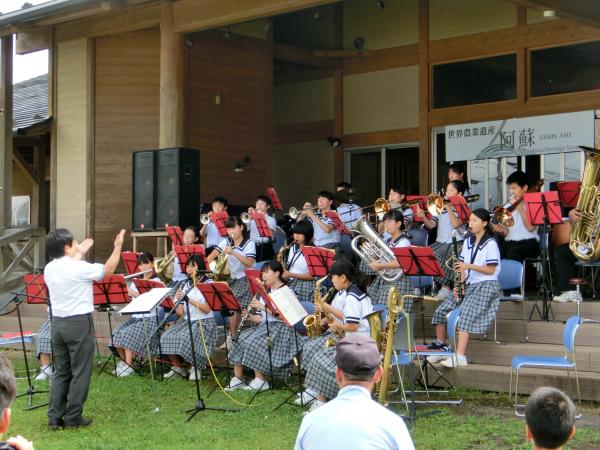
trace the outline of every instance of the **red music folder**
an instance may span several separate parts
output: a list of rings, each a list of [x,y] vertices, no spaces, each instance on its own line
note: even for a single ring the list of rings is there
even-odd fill
[[[268,187],[266,190],[267,194],[271,200],[272,205],[273,209],[278,211],[282,211],[282,205],[276,191],[274,187]]]
[[[557,182],[556,186],[562,206],[568,208],[575,208],[578,202],[581,185],[581,181],[564,181],[562,182]]]
[[[301,249],[303,255],[306,261],[311,276],[320,278],[327,275],[333,263],[335,254],[335,250],[320,247],[308,246],[302,246]]]
[[[247,279],[249,283],[250,290],[253,297],[259,293],[254,289],[255,284],[250,281],[258,279],[260,284],[261,277],[260,270],[256,269],[245,269],[245,274]]]
[[[241,307],[231,290],[226,282],[212,282],[210,283],[202,283],[196,285],[213,311],[219,311],[224,315],[230,311],[240,311]]]
[[[555,224],[563,223],[562,214],[557,191],[551,191],[547,192],[524,193],[524,198],[527,208],[526,208],[528,219],[532,225]]]
[[[106,306],[116,304],[124,304],[130,302],[127,285],[122,275],[110,275],[104,277],[100,282],[93,281],[93,303],[97,306]]]
[[[26,296],[26,302],[29,304],[47,304],[49,301],[49,294],[47,286],[45,282],[43,274],[27,274],[23,276],[23,280],[26,286],[25,292]]]
[[[178,245],[184,245],[183,240],[183,232],[179,226],[167,226],[166,231],[171,241],[173,246]]]
[[[140,295],[147,292],[154,288],[162,288],[166,287],[164,283],[157,281],[143,279],[139,278],[134,278],[133,282]],[[168,294],[161,303],[161,307],[162,306],[168,309],[172,309],[174,305],[174,301]]]
[[[205,249],[202,244],[194,244],[192,245],[175,245],[174,247],[181,270],[181,272],[185,274],[185,269],[188,259],[193,255],[199,255],[203,258],[206,271],[209,266],[206,258]]]
[[[265,216],[255,210],[251,215],[251,219],[254,221],[258,231],[260,237],[265,237],[272,238],[272,233]]]
[[[393,248],[391,249],[402,269],[404,274],[410,276],[436,276],[440,277],[445,274],[431,247],[409,246],[411,247]]]
[[[431,216],[427,210],[427,196],[415,195],[406,195],[406,201],[409,202],[418,200],[419,202],[415,204],[411,204],[410,207],[413,212],[413,222],[423,222],[423,219],[418,216],[417,213],[418,207],[425,212],[427,218],[431,220]]]
[[[462,196],[454,196],[449,198],[449,200],[453,206],[458,215],[459,219],[464,223],[468,222],[471,212],[468,206],[464,197]]]
[[[325,217],[329,218],[337,231],[341,233],[343,235],[349,235],[351,234],[347,227],[346,226],[341,220],[337,212],[331,211],[328,211],[324,212]]]
[[[121,258],[125,267],[127,275],[129,275],[140,272],[140,269],[137,260],[140,254],[141,253],[129,251],[125,251],[121,253]]]
[[[229,217],[228,213],[225,210],[220,212],[214,212],[210,214],[210,219],[212,223],[216,226],[221,237],[227,237],[227,229],[225,225]]]

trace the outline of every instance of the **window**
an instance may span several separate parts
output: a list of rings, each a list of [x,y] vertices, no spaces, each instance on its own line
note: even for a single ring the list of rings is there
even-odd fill
[[[600,89],[600,41],[531,51],[531,96],[542,96],[596,89]]]
[[[451,107],[516,99],[516,54],[510,54],[486,58],[438,65],[433,67],[433,79],[432,108],[438,108]]]

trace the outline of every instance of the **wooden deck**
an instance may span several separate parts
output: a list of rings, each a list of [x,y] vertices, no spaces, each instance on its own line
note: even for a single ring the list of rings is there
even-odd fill
[[[561,304],[553,303],[552,306],[556,321],[539,321],[535,315],[528,327],[529,343],[523,343],[523,330],[522,307],[520,303],[507,302],[500,305],[498,316],[498,338],[503,344],[496,344],[493,340],[493,329],[486,339],[475,337],[470,340],[468,354],[470,365],[460,370],[461,386],[491,391],[508,392],[511,360],[515,354],[563,355],[562,334],[564,321],[576,312],[576,305],[572,303]],[[582,398],[588,400],[600,400],[600,324],[582,324],[577,335],[577,360]],[[574,395],[576,391],[572,373],[570,381],[566,371],[536,369],[526,369],[520,373],[519,392],[529,393],[539,386],[550,385],[558,387]],[[38,305],[22,305],[23,326],[25,330],[36,331],[45,318],[45,307]],[[109,333],[107,313],[95,312],[94,317],[99,347],[102,353],[106,353],[106,344]],[[585,300],[581,306],[581,316],[590,319],[600,319],[600,300]],[[0,332],[19,331],[15,312],[9,315],[0,317]],[[426,335],[429,341],[434,334],[434,330],[430,323],[435,304],[426,303],[425,308]],[[416,343],[422,342],[421,321],[418,313],[415,323]],[[456,381],[456,370],[441,368],[442,373],[452,381]],[[113,312],[112,317],[113,328],[126,319]],[[526,303],[528,313],[534,304],[533,300]]]

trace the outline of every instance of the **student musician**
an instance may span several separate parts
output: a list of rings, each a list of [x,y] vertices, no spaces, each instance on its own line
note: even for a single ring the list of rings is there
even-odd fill
[[[302,247],[309,245],[313,237],[313,228],[309,221],[299,221],[292,226],[293,242],[287,254],[287,270],[283,271],[282,277],[296,294],[299,300],[307,301],[311,301],[315,290],[315,281],[310,272],[305,258],[302,252]]]
[[[394,259],[392,262],[374,261],[370,263],[369,267],[378,274],[373,282],[369,287],[368,294],[373,304],[386,304],[389,290],[393,285],[397,288],[400,295],[411,294],[413,290],[408,277],[401,275],[395,282],[388,282],[382,278],[380,271],[384,269],[401,269],[398,261]],[[384,227],[385,231],[390,237],[384,241],[390,248],[397,248],[408,247],[411,245],[407,235],[403,232],[404,226],[404,218],[402,213],[398,210],[392,210],[385,213],[383,219]],[[411,298],[404,305],[405,312],[410,314],[412,305]]]
[[[394,185],[389,188],[388,196],[388,200],[392,207],[399,205],[406,202],[406,197],[404,188],[397,185]],[[406,229],[412,224],[413,220],[413,211],[410,206],[402,210],[402,212],[404,219],[404,225]]]
[[[437,239],[431,246],[439,263],[444,271],[444,276],[440,278],[433,278],[442,285],[437,296],[441,301],[451,293],[449,286],[453,276],[452,270],[448,269],[445,263],[451,255],[452,249],[452,234],[453,230],[463,225],[451,202],[445,202],[443,212],[438,216],[428,219],[424,211],[417,207],[418,216],[422,218],[426,228],[430,230],[437,227]],[[456,180],[448,183],[445,193],[445,200],[455,196],[462,196],[464,192],[464,184],[460,181]],[[462,241],[463,238],[457,236],[457,240]]]
[[[200,234],[203,239],[206,250],[206,255],[210,255],[212,252],[223,238],[222,238],[216,225],[211,221],[207,224],[202,226],[200,230]],[[226,211],[228,207],[228,200],[222,197],[217,196],[211,201],[212,208],[212,212],[208,214]]]
[[[152,355],[156,352],[158,344],[158,334],[150,334],[156,328],[157,322],[156,318],[158,313],[162,307],[159,304],[154,310],[149,313],[132,314],[130,318],[113,331],[112,339],[109,347],[113,348],[117,353],[120,359],[115,371],[118,377],[125,377],[135,373],[132,366],[134,355],[147,355],[146,340],[150,338],[149,347]],[[138,255],[137,261],[140,271],[152,270],[154,266],[154,257],[149,253],[143,252]],[[139,293],[132,281],[129,287],[129,296],[133,298],[138,297]],[[160,281],[155,275],[153,271],[143,273],[143,279],[147,280]]]
[[[336,341],[340,336],[355,333],[361,333],[368,336],[370,331],[369,322],[363,318],[373,310],[371,300],[364,291],[366,282],[365,277],[359,272],[348,258],[342,257],[335,261],[330,270],[333,286],[337,292],[330,305],[324,302],[323,312],[333,316],[333,322],[327,324],[331,332],[307,341],[304,346],[302,358],[306,372],[304,384],[307,393],[316,398],[310,410],[323,406],[327,399],[335,398],[339,389],[336,380],[335,346],[325,346],[328,338],[333,337]],[[315,313],[319,312],[319,305],[315,305]]]
[[[247,308],[251,300],[251,295],[248,283],[245,274],[245,269],[251,268],[255,262],[256,255],[255,244],[248,238],[244,224],[238,216],[230,216],[226,223],[228,237],[222,239],[212,252],[207,258],[208,263],[214,260],[222,253],[227,254],[227,267],[229,268],[231,279],[229,286],[234,296],[243,308]],[[234,334],[238,326],[240,317],[240,313],[236,311],[230,319],[230,328]],[[231,337],[227,335],[226,342],[227,346],[230,347]]]
[[[312,223],[314,231],[314,242],[316,246],[334,249],[339,248],[341,238],[339,233],[335,228],[331,219],[325,216],[324,212],[332,211],[334,197],[332,193],[328,191],[322,191],[317,194],[317,205],[320,212],[316,214],[310,202],[305,203],[302,212],[309,220]]]
[[[470,195],[468,181],[466,177],[465,170],[463,164],[459,163],[453,163],[449,165],[448,174],[448,180],[451,181],[458,180],[463,182],[465,186],[465,191],[464,195]]]
[[[249,207],[247,212],[251,215],[254,211],[260,213],[265,219],[273,237],[261,237],[259,233],[258,229],[254,220],[250,220],[248,227],[251,240],[255,243],[256,251],[256,262],[260,262],[274,259],[273,238],[275,236],[277,225],[275,218],[269,215],[272,204],[271,199],[267,196],[261,195],[257,197],[255,204],[255,208]]]
[[[176,308],[177,315],[183,319],[180,323],[164,332],[160,339],[161,352],[169,357],[171,368],[164,376],[165,380],[180,377],[187,377],[191,380],[200,379],[200,372],[206,365],[217,343],[217,328],[213,313],[199,289],[193,285],[194,275],[197,284],[209,281],[204,274],[205,266],[204,259],[199,255],[191,255],[186,264],[186,272],[188,276],[188,281],[185,286],[177,291],[174,299],[181,300],[187,298],[189,305],[189,315],[187,314],[185,302],[180,303]],[[196,362],[197,366],[193,366],[193,360],[192,346],[190,340],[189,325],[191,321]],[[191,365],[189,373],[185,367]],[[206,345],[206,354],[203,341]]]
[[[40,373],[35,378],[36,381],[44,381],[50,379],[53,373],[52,362],[51,328],[50,318],[47,318],[42,324],[35,337],[35,346],[40,366]]]
[[[267,390],[271,387],[265,377],[270,375],[274,378],[284,378],[290,375],[294,358],[302,347],[303,338],[298,335],[293,327],[289,327],[277,314],[267,308],[263,300],[257,296],[251,302],[247,310],[243,311],[244,315],[248,314],[247,319],[259,325],[241,331],[238,336],[229,355],[229,361],[234,365],[234,376],[224,390],[231,391],[239,389],[259,391]],[[276,261],[268,261],[261,267],[261,277],[269,293],[282,290],[295,296],[282,277],[283,269],[280,263]],[[254,379],[246,385],[243,375],[244,367],[254,370]],[[271,354],[269,357],[269,340],[271,348]],[[271,365],[274,371],[271,375]]]
[[[199,240],[199,236],[196,227],[192,226],[188,226],[184,231],[182,240],[184,245],[192,245],[197,244]],[[177,255],[175,256],[173,270],[173,281],[183,281],[187,280],[187,276],[184,271],[181,270],[181,265]]]
[[[486,333],[497,313],[501,293],[498,277],[500,270],[500,252],[497,243],[493,237],[490,225],[490,213],[485,209],[481,208],[473,211],[470,216],[469,221],[470,232],[465,241],[458,261],[455,265],[455,270],[460,272],[464,290],[463,300],[459,303],[459,296],[455,286],[455,294],[446,298],[435,310],[432,321],[436,328],[436,348],[442,349],[445,345],[447,322],[447,315],[453,310],[460,306],[461,312],[457,327],[458,335],[456,353],[456,357],[445,357],[441,355],[427,358],[432,362],[441,361],[442,365],[449,368],[467,365],[466,351],[470,333],[481,334]]]
[[[508,176],[506,184],[512,197],[510,201],[504,206],[512,209],[514,204],[519,204],[511,213],[515,224],[511,227],[507,227],[501,224],[492,224],[493,230],[504,237],[504,242],[502,248],[502,252],[503,258],[514,260],[521,262],[526,258],[536,258],[539,254],[539,242],[538,227],[531,224],[528,218],[525,202],[523,200],[524,194],[528,192],[530,185],[529,177],[523,171],[517,171]]]

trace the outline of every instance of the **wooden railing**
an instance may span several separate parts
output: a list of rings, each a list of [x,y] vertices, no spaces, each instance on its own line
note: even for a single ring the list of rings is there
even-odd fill
[[[45,261],[45,230],[41,228],[9,228],[0,230],[0,292],[7,289],[11,289],[14,285],[19,283],[22,275],[43,268]]]

